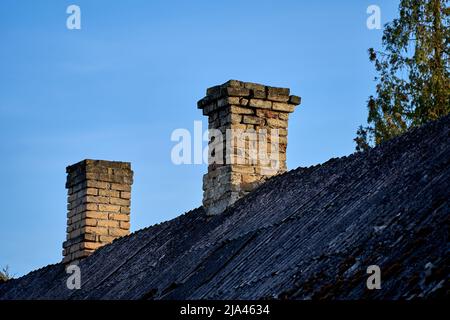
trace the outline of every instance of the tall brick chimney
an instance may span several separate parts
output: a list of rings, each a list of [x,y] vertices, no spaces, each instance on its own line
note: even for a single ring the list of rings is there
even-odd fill
[[[289,115],[301,101],[300,97],[291,95],[289,88],[280,88],[267,86],[259,84],[231,80],[223,84],[207,89],[206,96],[198,102],[198,108],[203,110],[203,115],[208,116],[210,141],[209,142],[209,161],[208,170],[203,179],[203,205],[209,215],[214,215],[223,212],[226,208],[261,184],[268,178],[286,171],[287,128]]]
[[[91,254],[100,247],[110,243],[115,239],[129,234],[130,224],[130,216],[131,187],[133,180],[133,174],[130,163],[98,160],[84,160],[66,168],[67,175],[68,203],[67,239],[63,244],[63,263],[74,263]]]

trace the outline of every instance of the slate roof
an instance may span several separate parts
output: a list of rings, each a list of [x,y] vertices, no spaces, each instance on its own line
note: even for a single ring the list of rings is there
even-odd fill
[[[448,297],[450,185],[450,117],[447,116],[392,140],[367,152],[330,160],[321,165],[297,169],[271,179],[220,216],[207,217],[201,207],[174,219],[136,232],[100,249],[80,264],[82,275],[82,289],[68,291],[66,284],[67,275],[62,264],[50,265],[22,277],[0,285],[0,299],[205,299],[394,299]],[[382,273],[382,289],[369,291],[366,287],[366,267],[374,264],[379,265]]]

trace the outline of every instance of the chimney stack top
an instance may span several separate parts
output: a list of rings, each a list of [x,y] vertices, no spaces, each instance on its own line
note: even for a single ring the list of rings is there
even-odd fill
[[[298,105],[302,102],[300,96],[290,95],[290,89],[288,88],[268,86],[261,84],[236,80],[229,80],[223,84],[211,87],[206,90],[206,96],[197,102],[198,108],[203,110],[203,114],[207,115],[215,111],[216,109],[222,107],[216,103],[216,108],[210,108],[211,105],[225,98],[232,97],[245,101],[252,98],[257,99],[266,100],[274,102],[288,103],[294,105]]]

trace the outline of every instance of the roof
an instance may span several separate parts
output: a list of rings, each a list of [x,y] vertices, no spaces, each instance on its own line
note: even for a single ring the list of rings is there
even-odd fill
[[[395,299],[448,296],[448,238],[450,203],[450,116],[411,130],[405,134],[366,152],[328,161],[321,165],[297,169],[273,178],[220,215],[208,217],[201,207],[171,220],[136,232],[100,249],[80,263],[82,281],[81,290],[69,290],[66,286],[67,275],[62,264],[51,265],[0,285],[0,299],[272,299],[361,299]],[[375,264],[381,267],[382,290],[370,290],[366,289],[367,267]]]

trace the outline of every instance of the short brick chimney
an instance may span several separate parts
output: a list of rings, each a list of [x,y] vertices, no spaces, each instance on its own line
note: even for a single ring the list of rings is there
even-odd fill
[[[208,171],[203,180],[203,205],[209,215],[214,215],[223,212],[226,208],[261,184],[268,178],[286,171],[287,128],[289,115],[301,101],[300,97],[290,95],[290,89],[266,86],[259,84],[231,80],[223,84],[207,89],[207,95],[198,102],[198,106],[208,118],[209,124],[209,159]]]
[[[110,243],[115,239],[129,234],[130,226],[130,213],[131,187],[133,180],[133,174],[130,163],[98,160],[85,160],[67,167],[67,171],[68,206],[67,239],[63,244],[63,263],[74,263],[91,254],[100,247]]]

